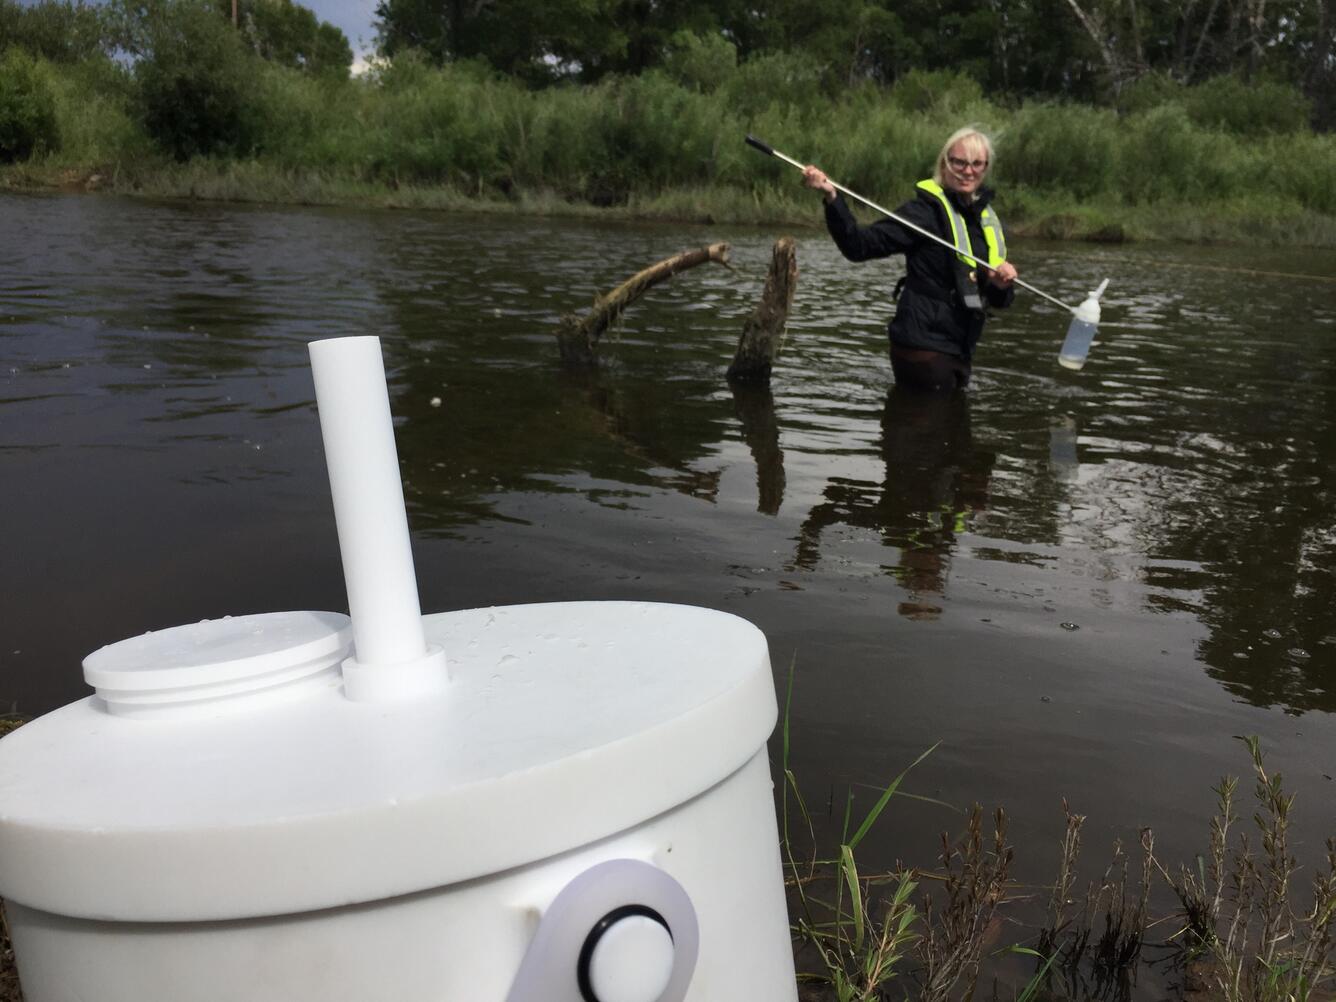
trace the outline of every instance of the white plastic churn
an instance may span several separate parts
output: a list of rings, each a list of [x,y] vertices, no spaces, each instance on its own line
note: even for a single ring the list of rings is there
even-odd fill
[[[420,615],[378,338],[315,341],[311,353],[351,613],[283,612],[225,618],[151,633],[105,647],[84,660],[84,676],[96,694],[32,721],[0,741],[0,884],[27,1002],[280,1002],[719,1002],[793,1002],[796,991],[765,742],[778,716],[765,637],[739,617],[693,607],[635,602],[570,602]]]

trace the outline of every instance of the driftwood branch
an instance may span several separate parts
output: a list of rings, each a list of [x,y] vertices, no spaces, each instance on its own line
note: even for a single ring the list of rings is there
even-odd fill
[[[782,237],[774,245],[771,264],[760,302],[744,324],[736,354],[727,374],[729,380],[768,380],[773,363],[779,352],[798,277],[795,243],[791,237]]]
[[[562,359],[568,363],[589,364],[593,362],[596,345],[603,332],[619,318],[628,306],[649,289],[680,272],[711,260],[727,267],[730,249],[728,243],[717,243],[701,248],[682,252],[644,269],[596,301],[591,311],[581,318],[571,313],[561,319],[557,337]]]

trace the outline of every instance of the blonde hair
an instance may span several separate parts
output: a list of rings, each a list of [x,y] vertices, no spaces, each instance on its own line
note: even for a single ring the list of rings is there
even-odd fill
[[[937,158],[933,174],[934,180],[940,185],[945,186],[945,179],[948,167],[947,162],[949,151],[960,142],[965,145],[968,156],[975,157],[981,155],[988,162],[979,178],[981,184],[991,168],[993,160],[993,147],[990,138],[975,126],[965,126],[953,133],[946,141]]]

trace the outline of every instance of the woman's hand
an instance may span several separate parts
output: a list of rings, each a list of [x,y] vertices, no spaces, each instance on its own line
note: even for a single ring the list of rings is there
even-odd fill
[[[1017,277],[1017,271],[1013,265],[1008,262],[1003,262],[997,269],[988,271],[988,281],[997,287],[1005,289],[1010,287]]]
[[[824,199],[828,202],[833,200],[836,196],[836,190],[825,173],[813,165],[808,165],[803,170],[803,182],[805,186],[822,192]]]

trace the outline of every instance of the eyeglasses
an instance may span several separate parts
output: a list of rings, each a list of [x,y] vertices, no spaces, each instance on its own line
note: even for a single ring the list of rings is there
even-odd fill
[[[976,172],[980,172],[987,168],[988,164],[988,160],[966,160],[948,156],[947,160],[950,167],[957,171],[963,171],[968,168],[972,169]]]

